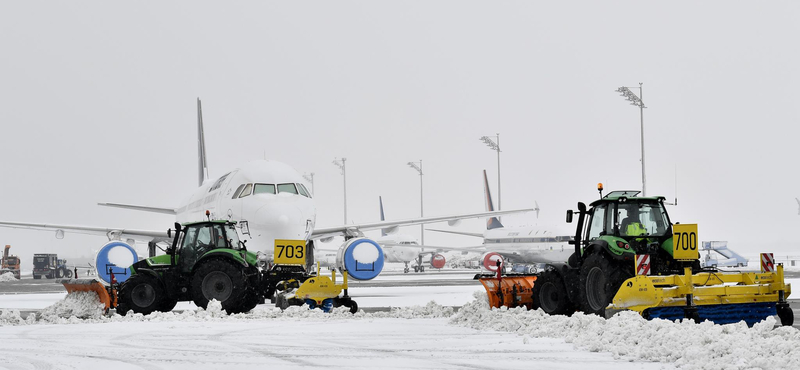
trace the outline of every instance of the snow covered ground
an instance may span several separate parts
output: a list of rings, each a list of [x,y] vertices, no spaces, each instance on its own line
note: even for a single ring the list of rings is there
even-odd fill
[[[282,312],[268,304],[259,306],[251,313],[228,316],[212,305],[207,312],[189,303],[179,303],[178,312],[105,317],[92,294],[75,294],[65,299],[65,293],[7,294],[0,296],[0,369],[86,369],[111,367],[118,369],[197,369],[232,367],[237,369],[264,368],[298,369],[319,367],[457,369],[469,368],[628,369],[800,369],[800,330],[788,327],[776,327],[773,319],[749,328],[743,324],[725,325],[678,323],[661,320],[646,321],[634,313],[624,312],[608,320],[581,314],[565,317],[548,316],[539,311],[489,309],[483,287],[476,285],[444,286],[418,286],[360,287],[351,291],[361,307],[397,307],[389,312],[348,314],[345,309],[329,314],[296,306]],[[413,281],[442,279],[439,274],[407,275]],[[19,314],[22,309],[37,309],[36,317]],[[458,312],[447,306],[463,306]],[[800,279],[791,279],[796,287]],[[384,279],[401,279],[387,275]]]

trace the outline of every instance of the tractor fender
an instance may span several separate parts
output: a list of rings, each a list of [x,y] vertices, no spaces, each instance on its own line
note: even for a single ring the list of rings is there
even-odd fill
[[[203,262],[211,258],[223,258],[234,262],[237,266],[240,265],[244,267],[250,266],[241,255],[239,251],[234,250],[230,249],[225,249],[221,248],[219,249],[212,250],[206,253],[195,263],[194,268],[198,266]]]
[[[151,269],[145,268],[139,268],[134,271],[133,267],[131,270],[132,275],[134,274],[149,275],[155,278],[161,282],[161,278],[159,274],[155,271]]]
[[[633,260],[635,256],[635,252],[633,250],[627,251],[623,251],[620,253],[616,251],[619,248],[612,248],[607,241],[601,239],[597,240],[593,240],[585,249],[581,259],[585,260],[589,255],[597,253],[605,253],[609,257],[614,260],[619,261]]]

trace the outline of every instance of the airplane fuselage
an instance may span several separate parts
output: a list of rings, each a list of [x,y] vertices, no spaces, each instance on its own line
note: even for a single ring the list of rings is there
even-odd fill
[[[496,252],[501,254],[507,259],[520,263],[555,263],[566,262],[570,255],[574,252],[574,248],[568,244],[569,238],[564,236],[557,236],[540,228],[497,228],[484,231],[484,244],[487,252]]]
[[[176,211],[176,221],[181,223],[205,220],[207,210],[211,219],[227,219],[239,222],[238,226],[249,250],[263,252],[270,257],[276,239],[307,240],[313,231],[316,220],[316,209],[314,201],[303,184],[302,177],[296,170],[281,162],[262,160],[255,160],[216,179],[205,181]]]

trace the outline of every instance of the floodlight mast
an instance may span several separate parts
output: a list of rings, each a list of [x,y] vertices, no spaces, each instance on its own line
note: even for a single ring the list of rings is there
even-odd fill
[[[310,182],[311,186],[311,192],[313,197],[314,193],[314,176],[315,174],[313,172],[309,174],[304,174],[303,176],[306,180]]]
[[[501,195],[500,158],[500,152],[501,152],[499,144],[499,133],[497,133],[496,136],[484,136],[480,138],[489,148],[497,152],[497,159],[498,164],[497,166],[498,180],[497,195],[498,193],[497,202],[497,211],[501,210]],[[496,138],[497,142],[493,141],[492,138]]]
[[[646,196],[646,188],[645,165],[645,149],[644,144],[643,121],[643,109],[647,107],[643,103],[642,83],[640,82],[638,87],[639,91],[639,95],[638,96],[631,91],[629,87],[620,87],[615,91],[620,93],[624,97],[631,102],[631,105],[638,106],[640,109],[640,125],[641,147],[642,180],[642,196]]]
[[[339,167],[343,176],[344,206],[344,224],[347,225],[347,214],[346,191],[346,158],[342,158],[341,160],[335,158],[335,159],[332,163]]]
[[[407,164],[418,172],[420,176],[420,217],[423,217],[423,182],[422,159],[418,162],[408,162]],[[420,244],[424,246],[425,245],[424,240],[424,225],[420,225],[421,231],[421,235]]]

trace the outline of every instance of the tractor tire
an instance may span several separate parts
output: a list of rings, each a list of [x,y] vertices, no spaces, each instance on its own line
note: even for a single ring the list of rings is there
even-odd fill
[[[783,326],[792,326],[794,322],[794,316],[793,311],[788,304],[784,306],[779,305],[777,308],[777,314]]]
[[[581,311],[587,314],[595,314],[601,316],[605,316],[605,308],[610,304],[623,282],[627,279],[633,276],[633,263],[630,263],[630,268],[625,268],[619,263],[613,260],[603,252],[599,252],[589,255],[581,265],[579,281],[579,304]]]
[[[156,311],[162,305],[165,298],[164,290],[160,281],[151,275],[141,274],[137,274],[132,276],[122,284],[119,293],[120,304],[117,310],[123,316],[128,310],[146,315]]]
[[[73,273],[72,271],[67,269],[68,270],[64,270],[66,271],[65,276],[67,278],[71,278],[73,277]]]
[[[178,301],[174,299],[170,299],[166,297],[162,300],[162,302],[161,303],[156,310],[160,312],[169,312],[173,310],[176,305],[177,305]]]
[[[241,306],[241,312],[248,312],[255,308],[260,302],[264,299],[263,296],[254,291],[247,291]]]
[[[241,267],[237,267],[232,263],[223,259],[214,258],[203,262],[195,271],[192,280],[192,294],[194,303],[199,307],[206,309],[210,300],[215,299],[221,303],[223,309],[229,314],[242,312],[242,304],[248,290],[248,286],[246,277]]]
[[[576,311],[573,303],[569,298],[567,289],[561,276],[555,271],[550,270],[539,274],[533,288],[533,309],[539,308],[549,315],[570,315]]]
[[[37,279],[35,280],[41,279],[42,276],[40,275],[33,275],[33,279]]]
[[[56,278],[64,278],[66,273],[64,268],[58,268],[55,272]]]

